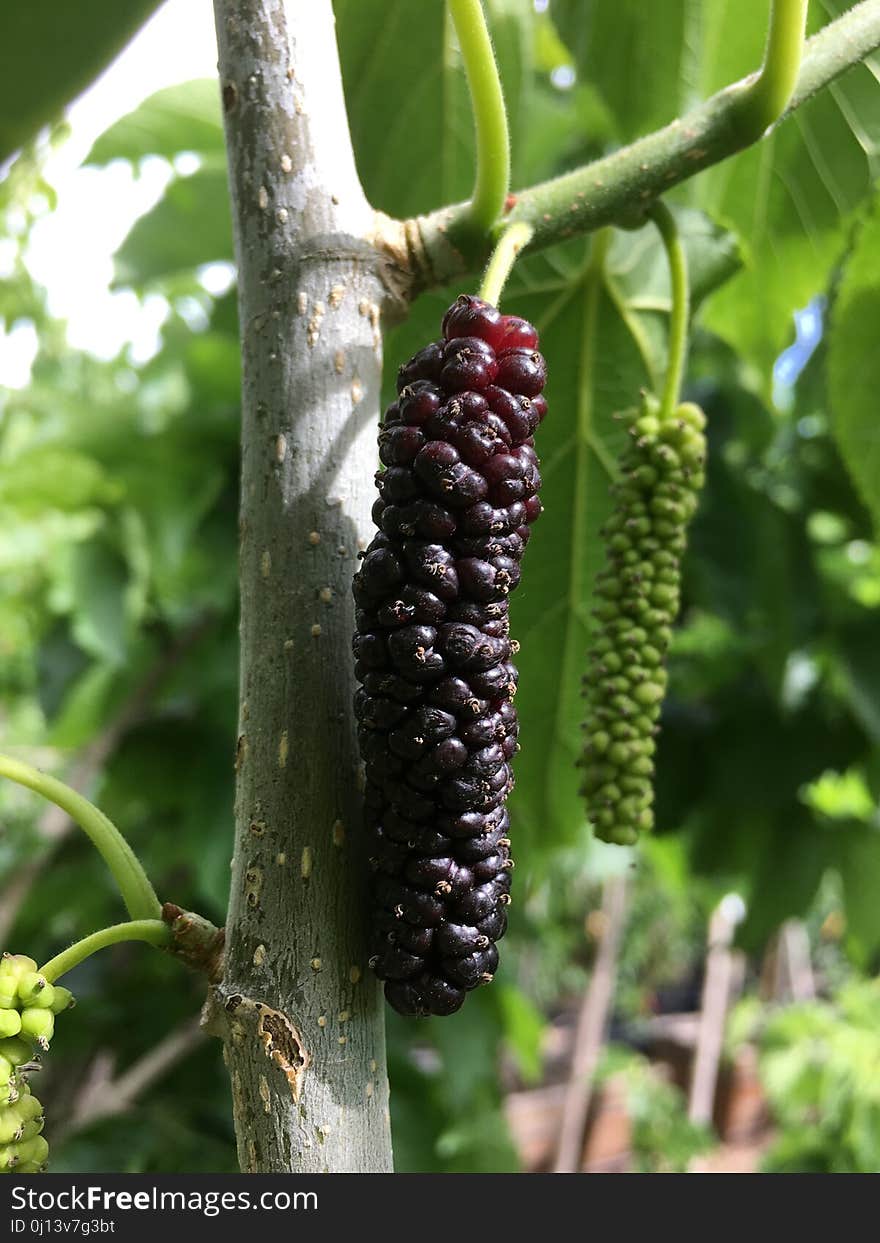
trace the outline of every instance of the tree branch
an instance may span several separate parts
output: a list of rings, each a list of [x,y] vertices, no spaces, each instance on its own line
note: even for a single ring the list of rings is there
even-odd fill
[[[754,126],[743,126],[741,117],[760,74],[753,74],[710,97],[683,118],[595,162],[518,193],[515,204],[505,221],[524,221],[535,230],[529,246],[531,252],[610,224],[639,224],[649,206],[660,194],[749,145],[757,136]],[[481,268],[494,245],[491,237],[476,242],[469,226],[469,205],[465,203],[438,210],[415,221],[385,223],[386,246],[394,252],[405,248],[411,296]],[[880,0],[863,0],[806,42],[796,86],[781,120],[880,46]]]
[[[243,371],[240,586],[241,604],[240,728],[237,752],[236,835],[223,981],[211,994],[229,1065],[241,1167],[247,1172],[388,1172],[391,1164],[383,1000],[367,962],[361,778],[354,713],[352,575],[371,526],[381,365],[380,311],[384,258],[372,244],[374,217],[358,180],[346,119],[331,0],[214,0],[238,269]]]
[[[502,214],[509,189],[510,169],[510,148],[507,118],[501,83],[481,0],[449,0],[449,9],[458,37],[470,93],[476,136],[476,178],[469,210],[471,226],[477,235],[487,233]]]

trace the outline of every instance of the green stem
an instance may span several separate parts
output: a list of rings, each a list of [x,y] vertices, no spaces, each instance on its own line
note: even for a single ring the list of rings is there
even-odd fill
[[[159,948],[168,948],[172,940],[171,928],[162,920],[146,919],[122,923],[104,928],[78,941],[51,959],[39,971],[50,983],[55,981],[94,953],[108,946],[127,941],[142,941]]]
[[[507,117],[499,74],[481,0],[449,0],[449,9],[459,41],[471,100],[476,136],[476,169],[474,189],[469,208],[470,222],[476,231],[486,234],[503,212],[510,185],[510,150]]]
[[[530,225],[523,222],[519,222],[510,225],[504,230],[486,267],[478,296],[497,307],[501,293],[518,255],[528,243],[534,232]]]
[[[84,830],[107,864],[118,886],[128,912],[134,920],[157,920],[161,913],[161,904],[136,855],[119,831],[106,815],[81,795],[62,782],[22,762],[5,755],[0,755],[0,774],[38,793],[61,808]]]
[[[686,254],[674,215],[662,200],[656,200],[647,213],[659,230],[666,253],[670,271],[671,291],[671,307],[669,325],[667,370],[661,404],[661,418],[672,417],[678,404],[686,357],[689,313],[689,286]]]
[[[808,0],[772,0],[768,34],[763,64],[757,76],[744,93],[737,110],[734,126],[743,145],[758,139],[782,116],[792,97],[798,80],[804,45]]]

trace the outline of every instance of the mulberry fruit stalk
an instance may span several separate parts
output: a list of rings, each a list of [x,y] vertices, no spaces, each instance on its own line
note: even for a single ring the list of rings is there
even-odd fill
[[[0,1173],[36,1173],[44,1170],[48,1156],[48,1146],[43,1136],[43,1109],[36,1097],[32,1095],[27,1076],[39,1064],[34,1060],[47,1050],[54,1031],[54,1017],[71,1005],[74,999],[67,988],[52,984],[37,971],[37,962],[25,956],[5,953],[0,960]]]
[[[540,513],[538,463],[532,436],[548,409],[542,394],[547,371],[533,326],[475,297],[463,295],[445,312],[441,339],[425,347],[399,369],[397,400],[386,411],[379,437],[378,499],[372,512],[378,528],[352,584],[357,608],[355,708],[366,775],[365,802],[373,869],[373,967],[393,1008],[405,1015],[451,1014],[462,1005],[467,991],[491,980],[498,964],[497,942],[506,932],[511,868],[507,797],[513,785],[511,762],[517,747],[515,643],[509,636],[508,600],[520,580],[520,564],[532,523]]]
[[[583,790],[589,818],[599,839],[628,845],[653,826],[653,785],[655,738],[666,682],[665,658],[679,606],[681,561],[686,542],[687,525],[697,506],[699,491],[704,481],[705,415],[692,403],[680,404],[669,417],[660,414],[658,401],[646,395],[640,408],[619,416],[626,424],[631,439],[622,457],[620,482],[614,486],[615,507],[603,530],[608,559],[595,584],[597,629],[583,686],[586,706]]]

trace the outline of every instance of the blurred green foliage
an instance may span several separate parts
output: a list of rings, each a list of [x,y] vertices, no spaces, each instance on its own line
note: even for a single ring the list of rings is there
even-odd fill
[[[594,945],[584,922],[608,873],[636,866],[618,990],[618,1021],[627,1023],[660,1007],[664,991],[698,974],[706,917],[721,894],[735,887],[749,903],[742,943],[758,950],[784,917],[804,914],[831,876],[847,915],[846,950],[864,968],[875,964],[880,943],[880,828],[876,813],[880,732],[880,559],[871,518],[880,503],[870,382],[880,271],[865,261],[876,229],[869,211],[880,111],[869,68],[856,68],[760,146],[685,185],[673,196],[688,248],[699,312],[689,369],[691,393],[710,413],[709,486],[693,531],[659,754],[658,835],[638,856],[591,842],[577,793],[581,678],[591,626],[590,594],[620,434],[612,416],[662,375],[670,291],[662,253],[651,229],[612,235],[604,263],[582,238],[522,262],[505,306],[536,321],[549,362],[551,414],[540,431],[546,513],[537,527],[512,618],[520,642],[522,747],[513,802],[518,895],[500,979],[452,1021],[413,1025],[388,1016],[393,1122],[399,1170],[515,1170],[518,1162],[501,1110],[504,1089],[540,1078],[545,1023],[576,1002],[590,974]],[[88,162],[167,160],[170,178],[164,197],[132,227],[116,256],[116,285],[162,300],[166,312],[156,355],[137,363],[126,349],[108,363],[71,349],[28,271],[25,251],[34,221],[55,205],[37,153],[22,155],[0,188],[0,236],[12,245],[11,274],[0,290],[4,327],[33,322],[41,344],[28,387],[0,395],[0,740],[62,775],[85,769],[87,790],[127,832],[162,894],[222,922],[228,889],[238,660],[236,583],[239,363],[234,292],[212,297],[202,265],[232,259],[217,84],[190,83],[161,92],[107,129]],[[660,33],[642,5],[616,0],[556,0],[540,15],[528,0],[487,0],[512,116],[516,184],[552,175],[672,117],[685,105],[758,63],[765,0],[664,3]],[[460,60],[440,0],[336,0],[340,49],[359,170],[374,204],[396,215],[427,209],[469,192],[473,142]],[[83,965],[70,982],[82,1000],[53,1049],[42,1094],[51,1117],[74,1118],[89,1083],[121,1073],[198,1015],[202,987],[144,948],[121,947]],[[233,1170],[235,1160],[226,1075],[215,1042],[205,1042],[156,1081],[123,1118],[71,1123],[54,1148],[54,1169]],[[9,946],[37,955],[119,916],[101,863],[76,835],[50,839],[33,796],[0,787],[0,875],[7,911],[21,899]],[[640,1068],[633,1072],[633,1107],[645,1168],[682,1168],[700,1140]],[[793,310],[821,293],[830,297],[832,331],[778,407],[771,402],[773,358],[791,338]],[[399,361],[437,333],[439,314],[457,289],[428,293],[385,338],[389,388]],[[570,90],[553,85],[560,64],[577,70]]]
[[[626,1110],[631,1123],[631,1170],[638,1173],[685,1173],[694,1158],[704,1153],[714,1145],[715,1139],[710,1129],[690,1121],[687,1115],[686,1101],[680,1089],[660,1078],[648,1060],[624,1047],[609,1045],[604,1052],[595,1078],[598,1084],[613,1082],[622,1090]]]
[[[831,999],[788,1006],[768,1014],[749,1005],[738,1017],[740,1032],[756,1041],[760,1053],[759,1070],[772,1114],[776,1137],[763,1162],[765,1172],[875,1173],[880,1166],[880,1090],[876,1069],[880,1063],[880,981],[852,979],[844,983]]]
[[[64,0],[29,0],[28,4],[7,6],[4,18],[2,69],[0,76],[0,162],[6,161],[16,150],[34,137],[41,126],[54,120],[61,107],[69,103],[108,65],[158,6],[161,0],[129,0],[125,5],[113,0],[90,0],[86,6],[72,6]]]

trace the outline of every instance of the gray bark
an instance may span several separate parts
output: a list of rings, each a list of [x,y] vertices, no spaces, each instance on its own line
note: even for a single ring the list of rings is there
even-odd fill
[[[212,1001],[231,1075],[240,1164],[248,1172],[377,1172],[391,1169],[383,1003],[366,959],[360,770],[351,704],[354,687],[351,652],[354,615],[350,582],[370,527],[381,362],[380,307],[384,294],[379,254],[370,241],[374,218],[357,178],[347,125],[330,0],[214,0],[236,238],[243,362],[241,546],[241,711],[237,755],[236,835],[224,978]]]

